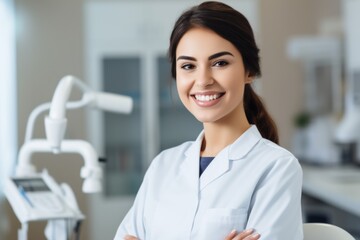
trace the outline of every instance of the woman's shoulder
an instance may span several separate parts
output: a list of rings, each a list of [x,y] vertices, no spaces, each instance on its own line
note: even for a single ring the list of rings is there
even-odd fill
[[[163,150],[156,156],[152,162],[152,164],[158,165],[173,164],[180,163],[185,157],[185,155],[187,151],[195,142],[196,141],[186,141],[176,146],[168,148]]]
[[[295,158],[295,157],[290,151],[283,147],[267,139],[263,138],[262,138],[260,142],[261,146],[262,144],[263,151],[264,151],[275,154],[275,155],[287,157],[291,158]]]
[[[279,165],[283,167],[290,167],[296,169],[301,169],[301,167],[297,158],[290,151],[283,147],[269,140],[262,138],[259,142],[257,146],[255,152],[260,157],[258,158],[263,160],[267,165]]]
[[[185,154],[185,152],[196,142],[194,141],[187,141],[172,147],[170,147],[161,151],[158,156],[164,156],[171,154],[169,155],[178,154]]]

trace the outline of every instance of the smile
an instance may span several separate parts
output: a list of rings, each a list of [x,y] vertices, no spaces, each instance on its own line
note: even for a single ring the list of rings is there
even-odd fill
[[[199,93],[191,95],[197,105],[201,107],[211,107],[216,105],[221,101],[222,95],[223,97],[225,93],[212,93],[208,92],[210,93],[203,93],[201,94]]]
[[[195,99],[199,101],[207,102],[215,100],[222,96],[222,94],[218,94],[206,95],[205,95],[198,94],[194,95]]]

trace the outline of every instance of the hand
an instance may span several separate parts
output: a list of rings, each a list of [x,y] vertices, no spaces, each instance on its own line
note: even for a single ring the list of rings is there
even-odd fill
[[[253,229],[248,229],[239,233],[238,234],[236,230],[231,231],[231,233],[223,240],[256,240],[260,239],[260,234],[256,233],[255,234]]]
[[[130,235],[126,235],[124,238],[124,240],[140,240],[138,238]]]

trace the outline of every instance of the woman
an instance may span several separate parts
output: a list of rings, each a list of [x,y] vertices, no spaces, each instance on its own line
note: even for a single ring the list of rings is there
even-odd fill
[[[260,76],[259,55],[251,27],[243,15],[225,4],[218,2],[205,2],[183,13],[175,24],[170,40],[169,54],[172,66],[172,74],[176,81],[178,93],[183,104],[202,123],[204,129],[194,142],[186,142],[179,146],[163,151],[154,159],[145,176],[133,206],[119,227],[115,239],[139,239],[143,240],[180,239],[207,239],[222,240],[239,239],[294,240],[303,239],[301,211],[301,195],[302,173],[297,160],[292,154],[277,145],[278,141],[276,126],[265,109],[260,99],[252,89],[251,84],[255,77]]]

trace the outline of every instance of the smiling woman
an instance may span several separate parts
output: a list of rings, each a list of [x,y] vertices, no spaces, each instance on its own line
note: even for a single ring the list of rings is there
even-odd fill
[[[251,26],[244,15],[224,3],[212,1],[202,3],[184,12],[175,23],[170,39],[169,55],[172,68],[172,75],[176,82],[178,94],[184,106],[203,126],[203,130],[195,141],[189,141],[177,146],[163,151],[153,160],[145,176],[134,203],[118,229],[115,240],[126,239],[155,240],[166,239],[229,240],[288,239],[298,240],[303,239],[302,227],[301,194],[302,173],[298,161],[291,153],[277,145],[278,141],[276,126],[267,112],[261,100],[253,90],[251,84],[255,77],[260,76],[259,50],[256,44]],[[178,128],[184,124],[174,122],[173,126]]]
[[[4,196],[2,188],[4,178],[8,176],[13,169],[15,163],[17,142],[16,135],[16,95],[15,60],[15,33],[14,12],[14,8],[12,0],[0,0],[0,20],[1,24],[0,31],[0,64],[1,68],[0,73],[0,147],[0,209],[2,205],[1,202]],[[4,228],[4,221],[6,217],[1,215],[5,212],[0,210],[0,239]]]

